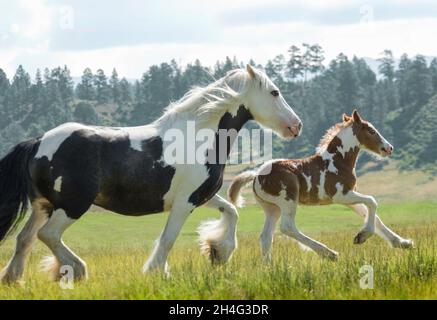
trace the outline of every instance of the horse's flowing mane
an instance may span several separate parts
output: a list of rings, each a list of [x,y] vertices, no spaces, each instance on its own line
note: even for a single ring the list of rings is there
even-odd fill
[[[164,113],[157,121],[161,121],[185,112],[191,112],[196,116],[196,120],[200,122],[206,122],[221,116],[227,111],[234,113],[242,103],[251,83],[249,73],[244,69],[236,69],[229,72],[222,78],[204,87],[197,86],[188,91],[180,100],[172,103],[165,109]],[[267,78],[262,72],[257,73],[261,80],[260,84],[266,86]]]
[[[320,153],[321,152],[326,149],[326,148],[329,144],[337,135],[342,129],[347,127],[351,125],[351,123],[349,122],[342,122],[334,125],[328,129],[321,139],[316,149],[316,151]]]

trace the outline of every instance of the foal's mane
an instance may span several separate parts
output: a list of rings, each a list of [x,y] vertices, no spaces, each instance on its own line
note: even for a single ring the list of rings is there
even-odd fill
[[[316,149],[318,153],[327,148],[327,147],[330,143],[338,134],[343,128],[349,127],[352,123],[350,122],[342,122],[334,125],[328,129],[321,139]]]
[[[199,122],[209,121],[221,116],[227,111],[234,113],[242,103],[243,99],[249,88],[249,84],[252,82],[248,73],[245,69],[236,69],[230,71],[222,78],[204,87],[197,86],[188,91],[180,100],[172,103],[165,109],[164,113],[158,121],[165,119],[169,117],[173,117],[183,112],[192,112],[196,117]],[[262,72],[257,72],[261,86],[266,86],[267,82],[267,78]]]

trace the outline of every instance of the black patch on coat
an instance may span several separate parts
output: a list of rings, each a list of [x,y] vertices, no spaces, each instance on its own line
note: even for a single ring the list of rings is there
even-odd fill
[[[214,146],[212,150],[208,150],[207,160],[211,154],[215,157],[215,161],[208,161],[205,163],[208,173],[208,177],[197,190],[192,193],[189,198],[189,202],[196,206],[199,206],[205,203],[209,200],[218,192],[222,185],[223,181],[223,176],[226,163],[224,159],[220,159],[220,153],[217,151],[225,147],[226,149],[226,158],[229,156],[234,140],[229,137],[224,141],[220,141],[218,132],[217,131],[215,138]],[[233,129],[237,131],[240,131],[244,124],[253,118],[249,110],[248,110],[241,104],[235,116],[233,116],[228,112],[223,115],[219,122],[218,129],[222,129],[229,130]],[[226,146],[218,145],[224,142]]]
[[[62,208],[70,218],[77,219],[88,210],[93,203],[107,209],[121,214],[132,215],[143,215],[153,213],[162,212],[164,208],[163,196],[169,190],[175,169],[159,161],[162,154],[162,141],[160,137],[153,137],[142,142],[142,152],[131,148],[128,134],[111,133],[111,129],[107,129],[97,132],[86,129],[78,130],[72,133],[59,147],[50,162],[46,156],[35,160],[31,167],[31,173],[39,194],[45,197],[54,205],[55,209]],[[58,177],[62,177],[62,185],[59,192],[53,189],[55,182]]]

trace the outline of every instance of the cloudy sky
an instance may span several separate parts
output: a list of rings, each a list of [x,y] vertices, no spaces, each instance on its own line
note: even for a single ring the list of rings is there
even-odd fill
[[[121,1],[89,0],[0,0],[0,67],[11,76],[20,63],[33,74],[36,68],[53,67],[65,64],[69,66],[74,76],[79,76],[85,67],[101,68],[108,72],[115,66],[120,74],[129,78],[139,78],[149,65],[173,59],[185,64],[199,58],[204,64],[213,65],[216,60],[235,55],[240,60],[246,61],[250,58],[262,63],[280,53],[285,53],[290,44],[319,43],[324,48],[328,59],[335,57],[339,52],[366,57],[377,57],[382,50],[389,48],[398,56],[405,52],[409,54],[437,55],[437,0],[387,0],[383,1],[337,0],[290,0],[286,1],[266,0],[227,0],[215,1],[193,0],[141,0],[125,0]]]

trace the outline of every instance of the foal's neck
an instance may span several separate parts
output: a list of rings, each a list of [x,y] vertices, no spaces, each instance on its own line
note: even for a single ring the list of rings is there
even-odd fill
[[[353,171],[355,167],[360,149],[360,144],[358,140],[354,134],[351,127],[347,127],[340,130],[336,136],[331,140],[327,146],[321,153],[322,159],[328,159],[333,162],[333,164],[339,172],[341,170]]]

